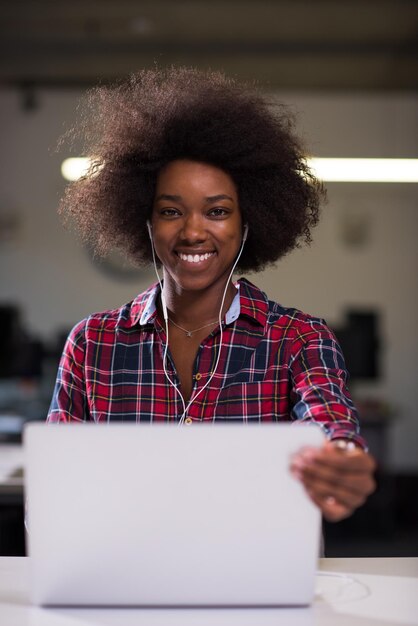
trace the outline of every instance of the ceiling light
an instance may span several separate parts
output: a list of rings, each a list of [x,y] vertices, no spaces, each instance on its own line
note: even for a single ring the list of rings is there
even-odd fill
[[[331,182],[361,182],[384,183],[418,183],[418,159],[364,158],[312,158],[308,160],[309,166],[314,174],[321,180]]]
[[[360,182],[383,183],[418,183],[418,159],[391,159],[355,158],[309,158],[308,164],[313,174],[321,180],[328,182]],[[64,160],[61,167],[61,173],[66,180],[73,181],[77,180],[87,172],[92,162],[88,157],[82,158],[69,158]]]
[[[87,157],[79,157],[77,158],[68,158],[63,161],[61,167],[61,173],[64,178],[69,181],[75,181],[77,180],[87,173],[91,163],[91,159]]]

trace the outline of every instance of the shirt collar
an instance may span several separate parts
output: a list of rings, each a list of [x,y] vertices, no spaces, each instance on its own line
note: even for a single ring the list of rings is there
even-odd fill
[[[240,316],[246,316],[252,319],[264,328],[266,326],[269,312],[269,302],[266,294],[245,278],[241,278],[238,282],[240,286]]]
[[[248,280],[241,278],[235,285],[237,288],[237,292],[225,317],[225,321],[227,325],[232,323],[241,316],[249,317],[255,320],[259,324],[264,327],[267,321],[268,307],[268,303],[267,296],[259,289]],[[157,306],[157,299],[160,292],[160,287],[157,282],[148,289],[137,297],[132,303],[129,318],[132,326],[138,324],[142,326],[149,324],[153,324],[156,316]]]
[[[156,311],[157,299],[160,289],[159,284],[155,283],[142,293],[138,295],[132,303],[129,316],[130,324],[133,326],[137,324],[142,326],[153,322],[156,316]]]

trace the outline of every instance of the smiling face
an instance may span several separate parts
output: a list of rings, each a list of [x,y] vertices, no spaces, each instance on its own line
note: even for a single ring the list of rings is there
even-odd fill
[[[153,236],[156,253],[164,268],[164,278],[177,293],[183,290],[190,291],[213,288],[222,290],[239,250],[242,238],[242,224],[236,187],[231,177],[222,170],[209,164],[186,160],[178,160],[169,163],[161,170],[157,182],[152,215]]]

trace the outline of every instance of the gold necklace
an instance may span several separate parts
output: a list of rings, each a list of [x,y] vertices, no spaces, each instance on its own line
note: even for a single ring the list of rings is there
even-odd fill
[[[170,318],[168,317],[169,321],[175,326],[184,332],[188,338],[191,338],[193,334],[200,330],[201,330],[212,325],[213,325],[219,321],[217,320],[213,321],[193,330],[188,330],[184,328],[175,322]]]

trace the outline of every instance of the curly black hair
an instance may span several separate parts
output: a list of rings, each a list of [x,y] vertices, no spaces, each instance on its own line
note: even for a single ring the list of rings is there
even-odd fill
[[[223,73],[185,68],[144,70],[115,85],[95,87],[88,94],[78,122],[67,134],[67,139],[83,140],[85,153],[93,158],[92,166],[84,177],[68,186],[58,209],[65,219],[74,219],[83,239],[93,246],[97,254],[104,255],[114,248],[121,250],[137,265],[148,264],[152,259],[146,224],[151,213],[157,178],[162,167],[171,161],[183,158],[207,163],[218,167],[230,175],[237,187],[243,220],[249,224],[249,236],[237,268],[238,272],[257,271],[276,261],[302,242],[311,243],[311,228],[317,224],[323,188],[309,170],[300,144],[293,130],[293,118],[284,106],[271,103],[255,89],[227,77]]]

